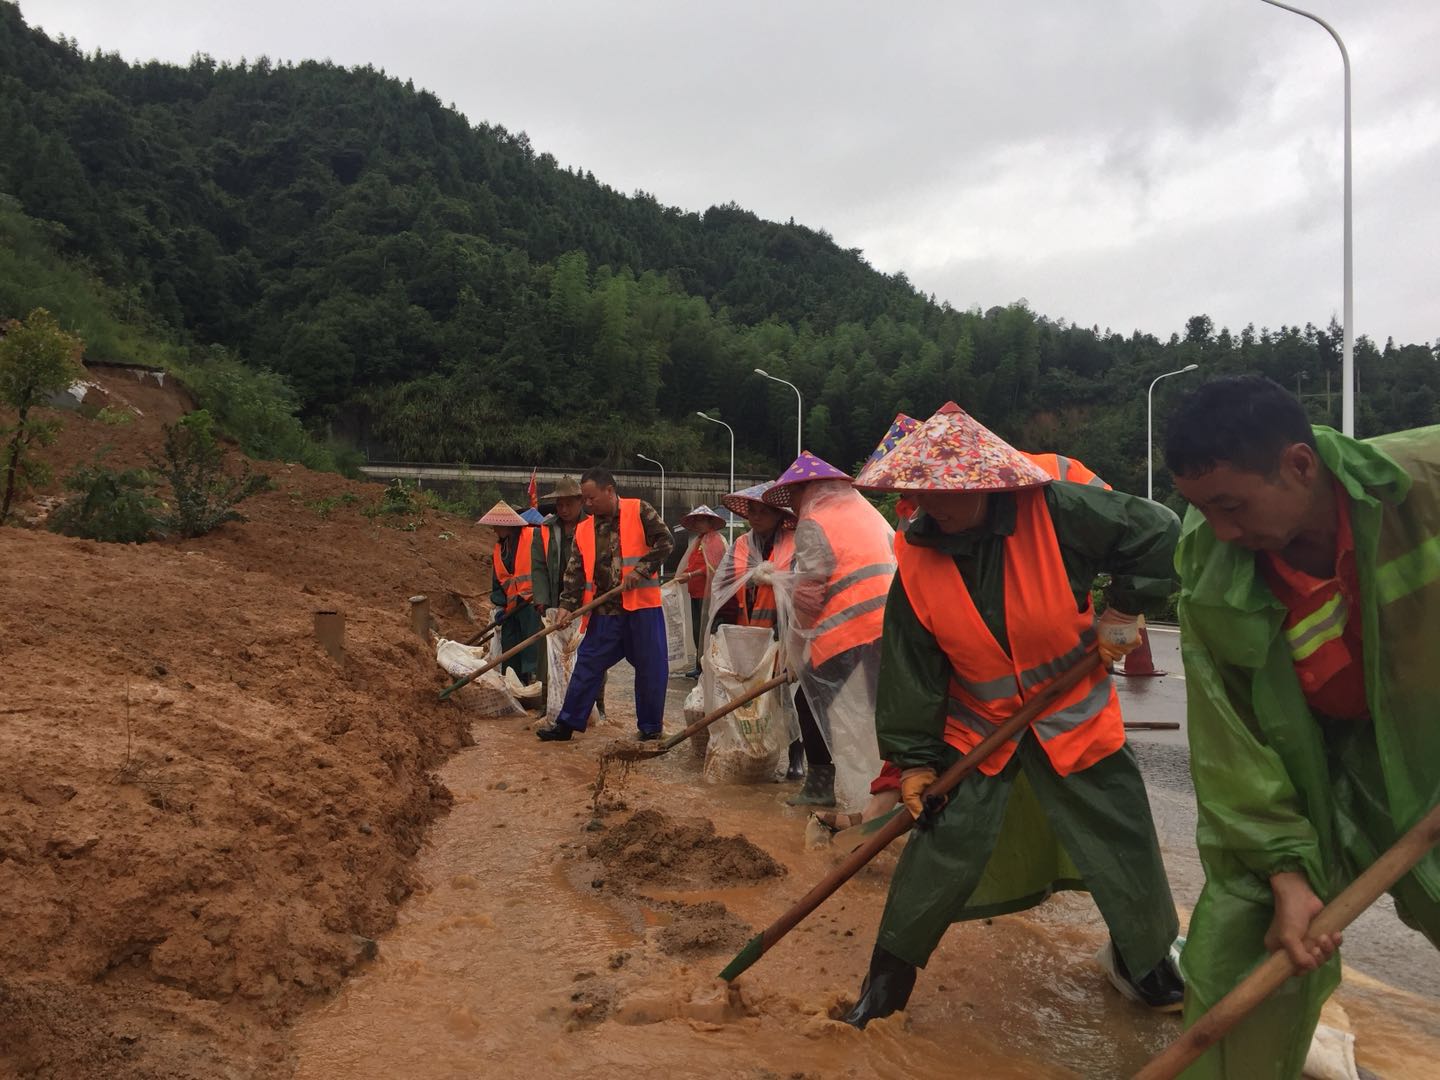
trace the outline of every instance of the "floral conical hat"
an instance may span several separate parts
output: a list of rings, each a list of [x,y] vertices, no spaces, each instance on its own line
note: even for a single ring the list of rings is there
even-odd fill
[[[478,520],[478,524],[493,526],[515,526],[522,527],[526,525],[525,520],[512,508],[505,501],[501,500],[494,505],[489,511]]]
[[[762,501],[768,504],[781,507],[788,507],[792,504],[793,487],[816,480],[841,480],[847,483],[854,483],[848,475],[809,451],[804,451],[762,496]]]
[[[775,486],[776,481],[765,481],[720,497],[722,504],[733,513],[748,520],[751,503],[765,503],[764,495]],[[795,515],[790,507],[778,507],[790,519]]]
[[[865,463],[867,467],[890,453],[902,440],[919,426],[919,421],[903,413],[899,413],[891,424],[885,436],[877,446]]]
[[[867,464],[856,479],[856,486],[868,490],[893,491],[950,491],[1003,492],[1044,485],[1053,479],[1044,470],[953,403],[949,402],[884,456]]]

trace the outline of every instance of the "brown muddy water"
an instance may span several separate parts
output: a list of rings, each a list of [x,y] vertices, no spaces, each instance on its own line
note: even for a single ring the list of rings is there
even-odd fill
[[[805,848],[805,814],[782,804],[795,785],[711,786],[700,779],[700,759],[685,747],[611,775],[597,823],[590,804],[600,751],[613,739],[634,734],[613,691],[610,722],[567,744],[541,744],[520,719],[476,720],[476,745],[456,755],[441,773],[456,798],[452,813],[436,826],[417,867],[427,885],[406,906],[372,966],[297,1030],[296,1076],[302,1079],[636,1076],[787,1078],[969,1076],[993,1078],[1126,1076],[1179,1032],[1178,1019],[1141,1011],[1110,989],[1092,958],[1107,936],[1088,896],[1065,894],[1022,916],[954,926],[920,978],[907,1013],[856,1031],[832,1019],[852,1003],[864,973],[894,858],[886,852],[730,987],[715,978],[736,950],[832,867],[841,852]],[[1349,977],[1341,998],[1357,1031],[1360,1063],[1380,1077],[1440,1077],[1440,1023],[1433,1000]]]

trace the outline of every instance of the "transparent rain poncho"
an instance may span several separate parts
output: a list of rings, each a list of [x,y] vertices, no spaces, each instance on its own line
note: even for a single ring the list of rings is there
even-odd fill
[[[868,798],[870,784],[880,769],[874,718],[884,600],[894,573],[893,530],[876,509],[846,481],[821,480],[798,486],[793,499],[799,522],[793,534],[793,557],[785,559],[785,540],[776,536],[777,556],[760,562],[758,553],[740,563],[735,557],[738,541],[712,580],[709,611],[721,611],[740,590],[768,586],[773,590],[777,615],[774,633],[781,646],[783,666],[799,677],[786,694],[792,716],[794,692],[803,692],[834,760],[836,805],[843,812],[860,812]],[[706,663],[704,682],[707,712],[723,702]],[[708,625],[703,648],[708,658],[711,645]]]

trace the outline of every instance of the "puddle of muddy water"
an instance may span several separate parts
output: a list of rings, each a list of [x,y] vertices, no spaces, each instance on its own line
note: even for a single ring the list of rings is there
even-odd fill
[[[856,1031],[830,1019],[851,1002],[866,968],[893,859],[859,875],[730,988],[714,978],[733,953],[734,925],[759,930],[833,866],[839,852],[805,849],[805,815],[782,805],[793,785],[707,786],[692,755],[672,754],[633,766],[617,794],[629,808],[592,825],[591,790],[599,747],[626,728],[615,723],[571,744],[541,744],[515,723],[478,723],[475,746],[454,757],[442,775],[457,797],[452,813],[437,825],[417,868],[429,884],[402,912],[398,927],[382,940],[378,960],[297,1030],[297,1078],[388,1078],[641,1076],[858,1078],[953,1074],[963,1060],[966,1075],[1002,1078],[1125,1076],[1178,1033],[1178,1021],[1139,1010],[1112,991],[1092,960],[1106,933],[1087,896],[1058,896],[1035,914],[954,926],[918,982],[909,1013]],[[676,858],[673,843],[705,844],[684,822],[713,821],[715,838],[737,837],[784,868],[782,874],[709,875],[703,859]],[[1391,1025],[1410,1041],[1403,1053],[1440,1052],[1440,1033],[1408,1025],[1403,1016]],[[1375,1004],[1361,1000],[1357,1027],[1368,1012],[1383,1013],[1384,991],[1375,991]],[[664,816],[629,835],[625,822],[649,812]],[[680,934],[709,918],[716,928]],[[628,836],[632,842],[606,847],[607,838]]]

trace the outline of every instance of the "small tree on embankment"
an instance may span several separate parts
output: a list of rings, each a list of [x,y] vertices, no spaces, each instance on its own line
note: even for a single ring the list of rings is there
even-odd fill
[[[0,437],[6,440],[0,459],[0,481],[3,485],[3,495],[0,499],[0,525],[7,521],[14,498],[25,489],[44,482],[48,477],[48,467],[33,454],[35,449],[52,443],[60,426],[58,421],[35,419],[30,412],[82,377],[80,361],[83,345],[79,338],[63,331],[48,310],[36,308],[22,322],[13,320],[6,325],[4,338],[0,338],[0,401],[17,411],[15,426],[0,428]]]

